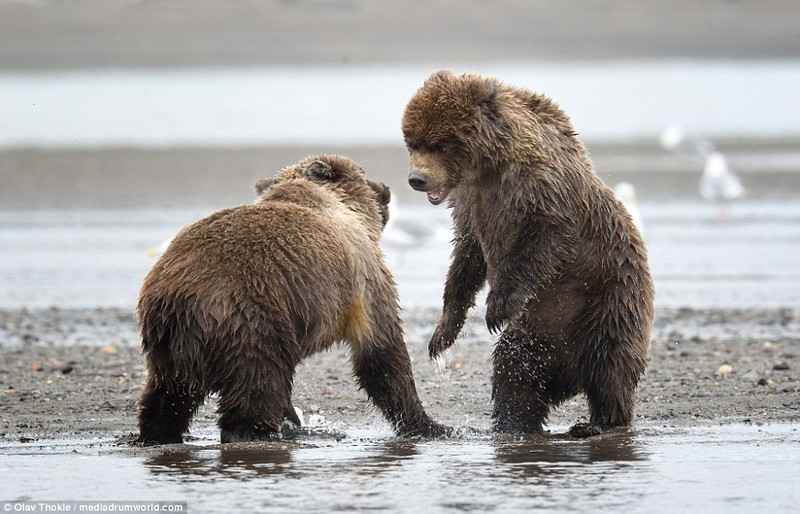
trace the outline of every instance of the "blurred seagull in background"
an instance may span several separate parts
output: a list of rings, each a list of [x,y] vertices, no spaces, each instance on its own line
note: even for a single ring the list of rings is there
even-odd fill
[[[740,198],[744,193],[744,189],[738,177],[731,171],[723,154],[719,152],[712,152],[707,158],[701,179],[699,190],[702,197],[708,200],[716,202],[724,202]]]
[[[452,238],[452,231],[449,226],[438,223],[430,224],[403,217],[398,208],[396,195],[392,195],[389,205],[389,219],[380,239],[381,244],[398,252],[402,260],[402,255],[405,250],[421,247],[429,241],[434,240],[438,242],[449,242]],[[173,236],[167,238],[157,246],[148,250],[147,255],[152,258],[158,258],[164,253],[177,235],[185,226],[179,228]]]
[[[380,241],[390,247],[403,248],[410,248],[419,247],[431,239],[443,242],[449,242],[452,237],[449,227],[421,223],[415,219],[409,219],[402,216],[398,204],[397,198],[394,194],[389,201],[389,219]]]
[[[681,127],[677,125],[673,125],[666,128],[660,135],[660,142],[662,147],[667,150],[676,154],[695,160],[703,160],[710,154],[715,151],[713,142],[694,133],[688,133]]]
[[[744,195],[745,189],[737,175],[731,170],[723,153],[715,149],[714,143],[695,134],[690,134],[678,126],[670,126],[661,133],[660,140],[662,147],[670,151],[688,158],[700,160],[705,162],[699,185],[699,193],[705,199],[715,203],[718,207],[718,214],[720,218],[726,218],[725,210],[727,202],[740,198]]]
[[[164,240],[156,247],[152,248],[147,251],[147,255],[152,258],[159,258],[167,249],[178,234],[185,228],[189,226],[189,223],[180,227],[176,230],[175,234],[169,237]]]
[[[411,213],[413,217],[404,215],[409,214],[407,210],[398,208],[397,195],[392,195],[389,205],[389,220],[382,233],[380,244],[391,266],[405,266],[408,258],[414,260],[433,243],[449,243],[453,236],[449,223],[444,223],[436,219],[427,219],[419,213]],[[414,210],[413,206],[408,210]]]
[[[636,191],[633,185],[628,182],[620,182],[614,186],[614,193],[629,213],[640,232],[644,236],[646,231],[643,222],[638,206],[637,201]]]
[[[147,252],[148,257],[155,258],[160,257],[166,250],[174,238],[175,237],[169,237],[156,247],[149,249]]]

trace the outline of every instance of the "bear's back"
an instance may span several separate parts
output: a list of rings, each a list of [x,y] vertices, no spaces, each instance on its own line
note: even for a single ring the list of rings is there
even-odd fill
[[[309,302],[335,303],[350,295],[353,287],[353,276],[346,271],[354,268],[350,237],[361,239],[356,226],[348,233],[339,229],[329,216],[308,208],[283,202],[268,202],[225,209],[189,225],[179,233],[145,279],[141,293],[142,299],[155,296],[171,302],[191,297],[207,302],[222,301],[227,304],[256,302],[266,307],[290,304],[305,304]]]

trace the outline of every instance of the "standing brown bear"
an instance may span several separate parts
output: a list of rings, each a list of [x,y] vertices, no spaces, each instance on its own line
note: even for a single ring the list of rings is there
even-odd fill
[[[453,344],[479,291],[488,280],[486,322],[492,333],[505,327],[493,353],[494,427],[496,431],[541,433],[550,409],[581,392],[587,395],[591,413],[590,424],[577,424],[569,431],[575,436],[589,436],[609,427],[630,426],[634,416],[637,385],[646,368],[654,311],[654,290],[643,240],[626,210],[597,176],[584,145],[579,141],[567,115],[547,97],[475,74],[456,75],[442,70],[429,77],[407,105],[401,126],[410,156],[409,184],[437,205],[447,200],[452,212],[455,234],[452,259],[445,285],[443,311],[428,346],[433,358]]]
[[[254,204],[225,209],[184,228],[145,278],[137,307],[148,374],[138,413],[141,443],[180,443],[197,408],[211,392],[219,393],[221,442],[248,441],[277,435],[284,420],[300,424],[290,399],[295,368],[303,358],[331,347],[335,342],[349,342],[354,373],[358,382],[400,435],[440,435],[445,429],[428,418],[417,395],[401,326],[396,287],[377,243],[388,217],[389,190],[385,185],[365,178],[363,170],[348,158],[327,155],[309,158],[283,170],[275,179],[262,179],[255,184],[260,197]]]

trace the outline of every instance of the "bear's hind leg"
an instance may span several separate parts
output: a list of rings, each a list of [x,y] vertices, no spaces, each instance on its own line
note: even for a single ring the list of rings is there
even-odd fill
[[[636,400],[635,395],[635,385],[632,392],[628,390],[622,390],[612,391],[612,386],[595,383],[587,394],[590,410],[590,423],[577,423],[570,428],[569,433],[572,437],[583,438],[598,435],[611,429],[628,427],[632,424]]]
[[[634,418],[638,383],[646,365],[644,358],[646,351],[642,352],[632,351],[629,343],[607,339],[589,347],[595,349],[589,353],[584,360],[586,368],[583,374],[585,382],[584,388],[587,396],[590,410],[590,422],[586,424],[577,424],[570,429],[570,434],[576,437],[585,437],[598,434],[610,428],[630,427]]]
[[[525,340],[506,331],[497,342],[493,354],[493,368],[492,387],[494,431],[504,433],[543,433],[543,427],[552,406],[559,404],[566,398],[574,394],[571,388],[566,388],[557,382],[557,377],[553,369],[555,348],[548,342]]]
[[[225,369],[234,371],[218,389],[220,393],[218,408],[221,443],[252,441],[279,437],[284,420],[288,420],[299,426],[300,422],[291,403],[292,385],[295,368],[299,360],[287,352],[277,351],[269,351],[275,348],[283,349],[297,345],[274,341],[254,346],[257,351],[244,353],[225,363]]]
[[[590,425],[604,429],[619,427],[627,427],[631,425],[634,417],[636,401],[636,393],[638,378],[628,369],[611,374],[601,373],[586,390],[590,409]]]
[[[144,444],[160,444],[179,443],[183,442],[182,435],[188,431],[190,422],[197,409],[203,402],[206,394],[189,392],[188,388],[174,382],[163,382],[158,384],[151,377],[147,382],[140,400],[139,421],[140,435],[138,441]]]
[[[291,406],[285,406],[291,394],[291,383],[286,383],[279,377],[268,379],[262,376],[256,379],[257,384],[234,385],[220,394],[218,413],[221,443],[256,441],[254,440],[266,440],[280,437],[281,427],[285,419],[299,425],[299,419]]]

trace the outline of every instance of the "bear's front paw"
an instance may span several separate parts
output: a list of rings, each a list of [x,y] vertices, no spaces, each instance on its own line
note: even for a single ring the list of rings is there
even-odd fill
[[[515,317],[521,312],[525,305],[527,298],[523,295],[515,292],[507,293],[502,290],[494,290],[489,292],[487,298],[486,323],[490,333],[495,333],[500,331]]]
[[[440,320],[435,329],[428,346],[429,356],[431,359],[435,359],[442,353],[453,345],[457,336],[458,330],[455,330],[447,324]]]
[[[495,333],[501,331],[503,327],[509,320],[508,301],[508,294],[494,290],[487,295],[486,323],[490,333]]]

